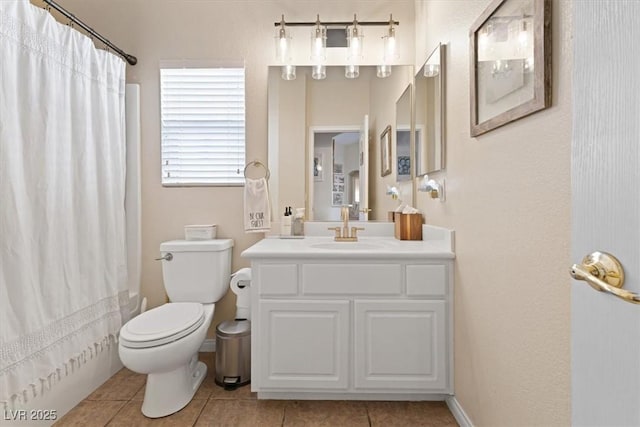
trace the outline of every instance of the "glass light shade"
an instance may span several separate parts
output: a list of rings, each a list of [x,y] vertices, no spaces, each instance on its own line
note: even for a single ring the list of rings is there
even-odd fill
[[[392,72],[392,69],[390,65],[386,65],[384,64],[382,65],[378,65],[377,68],[377,74],[376,72],[377,77],[381,78],[385,78],[390,76]]]
[[[326,40],[327,42],[326,28],[318,25],[312,30],[311,37],[311,61],[318,62],[326,60]]]
[[[326,69],[325,65],[319,65],[313,65],[312,68],[312,78],[316,80],[326,79]]]
[[[353,62],[362,59],[363,33],[361,27],[356,24],[348,27],[347,30],[347,35],[348,49],[347,60]]]
[[[357,65],[351,64],[345,66],[345,77],[348,78],[353,79],[358,77],[359,75],[359,66]]]
[[[292,38],[290,34],[285,27],[281,24],[276,31],[275,41],[276,55],[277,61],[283,64],[291,62],[292,58]]]
[[[281,76],[283,80],[288,80],[288,81],[297,79],[296,78],[296,66],[294,65],[286,65],[282,66],[282,72]]]
[[[396,40],[395,29],[392,25],[389,29],[388,34],[383,37],[384,51],[383,58],[386,63],[391,62],[395,60],[399,57]]]

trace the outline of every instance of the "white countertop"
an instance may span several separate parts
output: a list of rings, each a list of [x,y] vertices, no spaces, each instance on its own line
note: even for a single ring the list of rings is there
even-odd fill
[[[391,259],[395,260],[412,259],[455,259],[453,248],[453,231],[435,227],[425,226],[429,229],[422,233],[428,240],[416,241],[403,241],[390,237],[359,237],[357,242],[335,242],[332,236],[306,236],[300,239],[283,239],[276,237],[265,238],[242,252],[241,256],[250,259],[274,259],[278,258],[317,259],[339,258],[344,259]]]

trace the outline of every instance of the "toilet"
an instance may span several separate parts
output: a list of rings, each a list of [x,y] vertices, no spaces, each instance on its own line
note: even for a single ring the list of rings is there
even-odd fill
[[[188,404],[206,376],[207,366],[198,360],[198,352],[205,338],[213,317],[215,305],[226,293],[229,287],[233,239],[216,239],[196,241],[178,240],[163,242],[160,246],[164,286],[170,302],[145,312],[127,322],[121,329],[118,350],[123,365],[132,371],[148,375],[141,413],[150,418],[164,417],[178,411]]]

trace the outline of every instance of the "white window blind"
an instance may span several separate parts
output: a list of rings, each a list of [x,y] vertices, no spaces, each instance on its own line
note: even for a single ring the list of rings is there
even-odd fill
[[[161,123],[162,153],[162,185],[242,185],[244,181],[243,171],[245,160],[245,79],[244,68],[162,68],[161,73]]]

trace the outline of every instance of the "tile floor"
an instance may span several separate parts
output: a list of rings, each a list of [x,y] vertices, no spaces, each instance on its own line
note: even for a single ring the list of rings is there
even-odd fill
[[[214,353],[201,353],[200,358],[209,367],[207,377],[190,403],[180,411],[170,416],[158,419],[149,419],[143,416],[140,410],[144,394],[145,376],[123,369],[117,373],[56,423],[55,427],[72,426],[92,427],[103,426],[240,426],[258,427],[281,426],[403,426],[428,426],[441,427],[458,425],[444,402],[375,402],[353,401],[292,401],[258,400],[248,385],[233,391],[226,391],[214,383]]]

